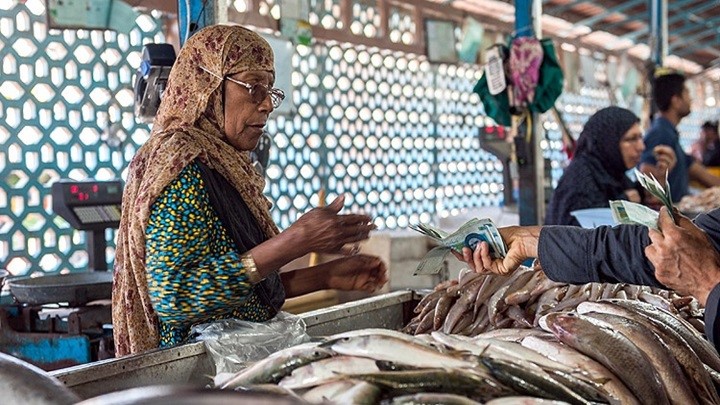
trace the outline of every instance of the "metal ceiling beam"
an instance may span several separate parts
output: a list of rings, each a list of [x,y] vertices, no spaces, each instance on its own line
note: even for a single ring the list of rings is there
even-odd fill
[[[587,0],[574,0],[567,3],[559,6],[551,7],[547,9],[546,14],[554,15],[555,14],[559,14],[570,9],[579,4],[585,3],[589,1]]]
[[[688,19],[690,14],[699,13],[718,6],[717,1],[709,1],[698,6],[681,12],[668,19],[668,26],[669,26],[683,19]],[[649,26],[623,36],[620,39],[629,39],[634,41],[637,38],[648,33],[650,29]],[[690,4],[696,2],[696,0],[688,0],[675,4],[674,10],[681,8],[681,3]],[[695,21],[689,20],[693,23],[697,23]]]
[[[688,22],[681,27],[682,28],[672,30],[669,34],[676,37],[687,34],[693,31],[695,31],[699,29],[703,29],[704,31],[705,27],[704,26]]]
[[[631,0],[616,7],[608,8],[603,12],[597,15],[575,22],[572,24],[579,25],[584,25],[590,27],[597,22],[601,21],[605,18],[611,15],[615,14],[619,14],[623,12],[628,9],[632,8],[641,4],[646,3],[647,0]]]
[[[716,36],[718,33],[718,29],[713,30],[704,30],[698,33],[682,38],[678,41],[674,41],[673,45],[669,49],[671,52],[680,47],[685,45],[690,46],[697,46],[697,44],[693,45],[691,44],[695,41],[706,37],[711,35]]]
[[[647,22],[647,16],[643,13],[636,16],[630,16],[625,20],[616,22],[604,27],[603,29],[606,30],[620,26],[633,21],[640,21]],[[679,8],[696,2],[698,0],[682,0],[673,6]]]
[[[717,35],[713,39],[705,41],[698,42],[692,45],[687,46],[683,47],[673,54],[677,56],[681,56],[690,54],[698,50],[702,50],[706,52],[710,53],[716,56],[720,56],[720,50],[708,45],[709,43],[713,43],[717,44],[719,39]]]

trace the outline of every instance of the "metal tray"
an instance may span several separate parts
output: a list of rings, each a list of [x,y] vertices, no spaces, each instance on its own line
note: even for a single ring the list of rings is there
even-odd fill
[[[215,374],[213,361],[206,352],[204,342],[197,342],[114,359],[109,359],[53,371],[49,373],[57,378],[82,398],[88,398],[120,390],[151,385],[172,384],[185,384],[193,386],[206,386],[210,381],[209,377]],[[300,314],[307,326],[307,333],[311,336],[321,336],[364,328],[383,328],[399,330],[414,315],[412,311],[421,296],[414,292],[407,290],[393,292]]]
[[[88,272],[63,275],[51,275],[35,277],[8,278],[6,282],[12,294],[18,302],[33,305],[52,303],[68,303],[75,306],[84,304],[91,301],[111,298],[112,290],[112,272]]]

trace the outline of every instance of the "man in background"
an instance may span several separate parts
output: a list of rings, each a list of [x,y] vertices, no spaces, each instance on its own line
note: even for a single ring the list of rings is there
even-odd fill
[[[684,75],[674,72],[664,74],[656,73],[653,84],[653,98],[658,108],[659,112],[645,138],[646,149],[641,158],[640,170],[645,173],[651,173],[662,182],[665,177],[665,168],[657,164],[657,160],[654,154],[654,148],[659,145],[667,145],[673,149],[677,158],[677,162],[674,168],[669,172],[667,180],[670,186],[673,202],[678,202],[681,198],[689,193],[689,186],[690,180],[694,180],[707,187],[720,186],[720,178],[710,174],[702,164],[684,152],[680,144],[677,126],[681,120],[691,113],[691,97],[685,83]]]

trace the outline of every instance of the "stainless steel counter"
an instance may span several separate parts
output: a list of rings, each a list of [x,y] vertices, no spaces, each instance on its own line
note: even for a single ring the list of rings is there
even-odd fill
[[[116,359],[111,359],[50,372],[84,399],[123,389],[150,385],[171,384],[207,385],[214,374],[214,365],[206,353],[204,344],[199,342]],[[361,300],[338,305],[301,314],[307,326],[307,333],[312,336],[324,336],[356,329],[371,328],[401,329],[411,316],[419,295],[412,291],[397,291]]]

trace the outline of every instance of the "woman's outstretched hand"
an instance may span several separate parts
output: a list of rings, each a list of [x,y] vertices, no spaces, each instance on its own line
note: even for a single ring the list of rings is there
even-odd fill
[[[292,234],[294,242],[302,243],[305,248],[306,252],[333,253],[341,253],[344,245],[368,239],[370,231],[376,229],[370,216],[361,214],[339,214],[344,202],[344,196],[340,195],[327,206],[315,208],[303,215],[285,231]]]
[[[350,291],[352,290],[369,292],[373,292],[379,289],[388,281],[387,270],[385,265],[380,258],[373,256],[358,254],[357,255],[342,257],[326,264],[330,267],[327,274],[327,288]]]

